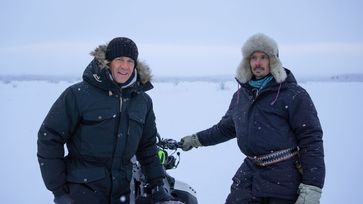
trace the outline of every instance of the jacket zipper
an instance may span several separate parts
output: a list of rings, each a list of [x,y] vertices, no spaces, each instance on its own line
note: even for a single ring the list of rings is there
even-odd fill
[[[121,120],[122,102],[122,97],[120,93],[119,100],[119,116],[117,122],[117,124],[115,124],[115,132],[116,136],[113,143],[112,159],[111,159],[110,176],[111,182],[110,197],[111,197],[113,193],[113,172],[112,174],[113,169],[113,165],[116,149],[118,138],[120,133],[119,132],[119,128]]]
[[[129,134],[128,136],[129,132],[129,125],[128,125],[127,129],[127,133],[126,131],[124,136],[125,140],[124,143],[123,151],[122,155],[124,155],[125,149],[127,145]],[[120,120],[121,120],[122,109],[123,103],[123,99],[121,95],[120,96],[120,108],[119,106],[120,110]],[[123,157],[121,162],[123,167],[124,163],[124,158]],[[120,121],[118,122],[120,123]]]
[[[122,112],[122,108],[123,100],[121,95],[119,98],[120,101],[119,106],[119,112],[121,113]]]
[[[266,87],[266,89],[262,89],[262,90],[257,92],[256,97],[252,91],[251,92],[250,94],[252,94],[252,99],[250,101],[249,107],[250,106],[248,109],[247,119],[249,122],[250,114],[250,108],[251,110],[252,106],[255,106],[256,101],[261,98],[261,95],[264,94],[269,91],[272,90],[270,87]],[[248,124],[248,133],[247,140],[246,138],[247,143],[251,144],[250,142],[251,136],[250,131],[250,127]],[[256,147],[252,147],[248,150],[250,153],[250,149],[252,149]],[[251,146],[250,144],[249,146]]]

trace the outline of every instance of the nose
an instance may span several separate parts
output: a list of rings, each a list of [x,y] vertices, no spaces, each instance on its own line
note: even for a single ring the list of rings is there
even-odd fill
[[[120,67],[124,69],[127,68],[127,62],[123,61],[120,63]]]

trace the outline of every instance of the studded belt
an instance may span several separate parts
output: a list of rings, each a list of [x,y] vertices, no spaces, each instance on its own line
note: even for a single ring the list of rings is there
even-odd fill
[[[298,155],[299,151],[299,148],[297,147],[295,148],[291,148],[275,151],[268,154],[257,156],[246,156],[251,160],[258,166],[266,166],[280,162],[286,160],[295,156]]]

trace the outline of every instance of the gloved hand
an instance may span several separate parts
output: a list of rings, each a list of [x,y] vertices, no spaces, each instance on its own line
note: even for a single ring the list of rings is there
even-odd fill
[[[196,148],[200,146],[202,146],[202,145],[199,140],[196,134],[194,134],[190,136],[186,136],[181,139],[182,145],[182,150],[187,151],[193,148],[193,147]]]
[[[74,203],[73,199],[68,195],[70,194],[64,194],[60,196],[56,196],[54,199],[54,203],[57,204],[74,204]]]
[[[161,185],[155,187],[151,190],[152,194],[151,196],[154,203],[161,203],[165,201],[174,201],[175,199],[168,193],[166,191],[163,186],[159,186]]]
[[[299,188],[298,193],[299,191],[299,196],[295,204],[319,204],[322,191],[322,189],[318,187],[301,183],[299,186]]]

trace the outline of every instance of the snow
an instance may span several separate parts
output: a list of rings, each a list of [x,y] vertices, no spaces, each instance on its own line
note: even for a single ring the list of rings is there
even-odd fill
[[[0,120],[2,140],[0,146],[1,162],[2,166],[0,170],[1,180],[0,195],[1,203],[31,203],[44,204],[52,203],[52,195],[45,187],[42,180],[36,155],[37,149],[37,132],[45,116],[53,103],[63,90],[73,83],[67,82],[25,81],[9,81],[0,83],[0,112],[2,116]],[[360,176],[363,165],[359,156],[363,155],[361,125],[363,90],[363,82],[322,82],[314,81],[301,84],[310,94],[318,111],[324,132],[325,159],[327,172],[321,203],[358,203],[360,199],[362,180]],[[233,93],[237,90],[237,84],[232,81],[223,83],[203,81],[205,82],[160,82],[154,83],[155,88],[149,92],[153,99],[158,128],[162,137],[178,139],[184,136],[209,127],[217,123],[226,111]],[[181,161],[177,169],[168,171],[171,175],[182,181],[187,183],[197,190],[199,203],[203,204],[212,203],[223,203],[228,194],[232,176],[244,159],[244,155],[239,151],[235,139],[219,145],[210,147],[203,147],[186,152],[181,152]]]

